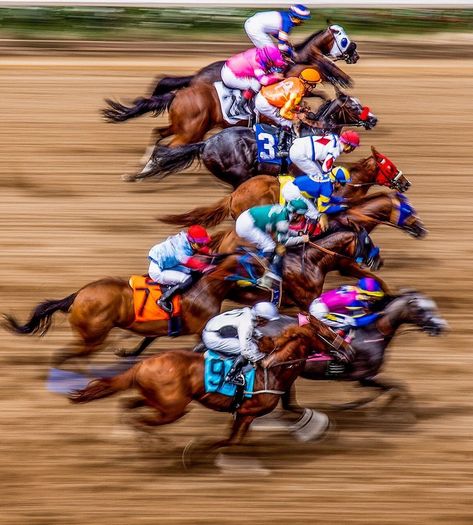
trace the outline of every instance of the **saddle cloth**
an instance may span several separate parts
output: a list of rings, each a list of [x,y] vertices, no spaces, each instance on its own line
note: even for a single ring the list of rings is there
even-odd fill
[[[267,163],[281,165],[282,163],[282,158],[277,156],[279,149],[279,131],[277,127],[271,125],[258,123],[254,125],[255,136],[256,140],[258,160],[259,163]]]
[[[236,89],[231,89],[224,85],[220,80],[219,82],[214,82],[214,86],[218,96],[220,103],[222,114],[225,120],[230,124],[235,124],[241,121],[248,120],[251,116],[251,112],[249,109],[247,104],[245,105],[246,111],[242,112],[239,109],[239,104],[242,97],[241,91]]]
[[[204,377],[205,391],[208,393],[218,393],[232,397],[236,394],[237,387],[236,385],[225,382],[225,378],[232,366],[235,359],[233,356],[228,356],[217,353],[208,349],[204,355],[205,362],[204,369]],[[245,398],[252,398],[256,371],[251,365],[244,368],[243,372],[245,379]]]
[[[132,275],[129,280],[129,284],[133,291],[133,302],[136,322],[143,322],[169,320],[171,316],[157,305],[157,300],[161,297],[162,293],[160,285],[152,280],[146,275]],[[173,312],[172,316],[176,317],[180,316],[181,310],[181,296],[177,295],[172,298],[173,308]]]

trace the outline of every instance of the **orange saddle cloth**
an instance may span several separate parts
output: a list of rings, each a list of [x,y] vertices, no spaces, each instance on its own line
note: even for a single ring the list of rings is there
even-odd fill
[[[162,294],[160,285],[151,280],[149,276],[145,275],[134,275],[129,278],[129,283],[133,291],[133,300],[135,316],[135,321],[140,322],[169,320],[171,316],[157,305],[157,301]],[[172,298],[173,310],[172,316],[175,317],[179,316],[181,312],[181,296],[177,295]]]

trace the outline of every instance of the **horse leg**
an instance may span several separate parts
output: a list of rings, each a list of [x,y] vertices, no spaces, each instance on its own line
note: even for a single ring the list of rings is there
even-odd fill
[[[136,348],[129,351],[125,349],[121,348],[117,349],[114,353],[119,357],[135,357],[140,355],[157,337],[155,336],[146,336]]]
[[[240,444],[243,439],[247,433],[251,424],[255,418],[255,416],[245,415],[238,413],[235,416],[232,426],[229,438],[216,442],[210,447],[213,451],[220,448],[234,446]]]
[[[281,397],[281,402],[283,410],[290,412],[299,414],[303,414],[304,408],[299,405],[297,401],[296,394],[296,390],[293,384],[288,392],[287,390]]]
[[[371,387],[379,389],[379,394],[374,399],[386,393],[390,394],[388,401],[383,406],[383,408],[387,408],[398,398],[404,399],[409,405],[413,405],[413,398],[405,385],[399,382],[385,380],[381,381],[374,378],[359,379],[360,385],[364,387]]]

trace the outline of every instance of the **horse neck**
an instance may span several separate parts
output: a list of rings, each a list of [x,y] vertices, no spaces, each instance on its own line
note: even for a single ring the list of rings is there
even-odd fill
[[[408,321],[408,319],[404,312],[404,308],[406,300],[406,297],[399,297],[391,301],[385,309],[385,313],[378,321],[376,325],[379,331],[386,337],[391,338],[400,326]]]
[[[392,200],[388,194],[380,193],[375,195],[367,197],[366,201],[354,205],[345,212],[345,216],[354,220],[356,220],[357,224],[365,228],[369,233],[378,225],[377,221],[390,222],[393,206]]]
[[[352,257],[356,248],[354,233],[353,231],[340,231],[332,234],[326,237],[316,241],[316,244],[337,254],[344,255],[348,257]],[[338,262],[339,256],[323,252],[314,246],[314,250],[318,250],[321,255],[317,256],[318,262],[316,263],[319,268],[326,273],[334,269]]]
[[[310,62],[311,58],[320,53],[327,55],[330,53],[333,42],[333,37],[329,29],[324,30],[326,31],[320,31],[311,36],[304,42],[298,46],[296,46],[297,56],[297,63]]]

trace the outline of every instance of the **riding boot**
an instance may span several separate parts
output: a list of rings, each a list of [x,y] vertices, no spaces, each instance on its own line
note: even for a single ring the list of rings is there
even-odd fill
[[[283,128],[282,127],[279,131],[278,138],[278,152],[276,156],[279,158],[284,158],[288,157],[288,156],[290,133],[289,131]]]
[[[238,386],[244,386],[245,382],[244,376],[241,372],[244,365],[248,362],[246,358],[240,354],[235,360],[232,367],[225,378],[225,381]]]
[[[157,305],[163,309],[168,314],[172,315],[173,307],[172,302],[172,298],[176,293],[180,292],[182,293],[188,289],[192,285],[193,281],[192,277],[189,275],[182,283],[178,283],[169,287],[165,289],[160,297],[157,302]]]

